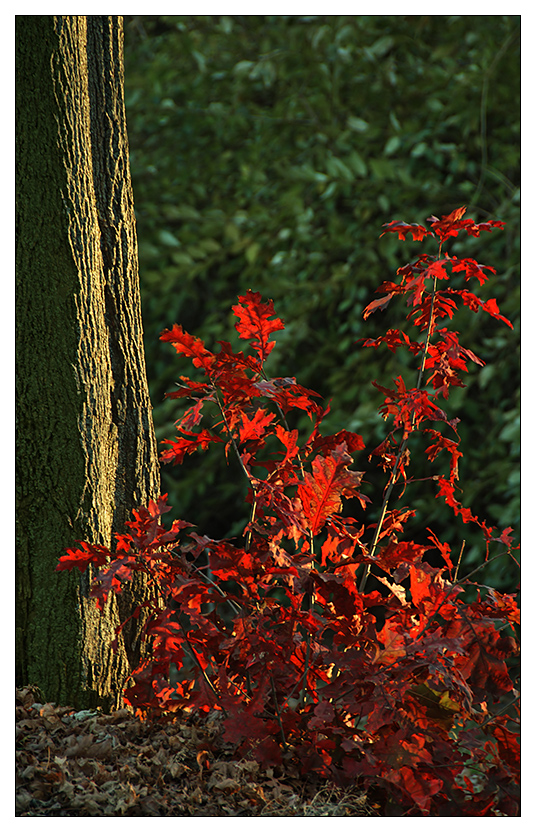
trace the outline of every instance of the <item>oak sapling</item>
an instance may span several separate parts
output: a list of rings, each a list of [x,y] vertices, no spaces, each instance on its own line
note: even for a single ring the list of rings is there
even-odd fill
[[[270,302],[249,289],[233,308],[238,335],[250,348],[238,353],[225,341],[215,353],[176,324],[160,336],[193,364],[197,377],[180,376],[178,388],[167,395],[188,404],[176,424],[178,436],[166,441],[161,461],[181,464],[185,456],[218,444],[237,459],[244,479],[249,516],[241,539],[213,540],[178,519],[166,530],[160,519],[170,508],[165,495],[136,511],[113,551],[84,542],[60,558],[58,569],[97,567],[92,592],[100,609],[110,592],[119,593],[138,570],[144,572],[155,591],[146,628],[152,643],[152,658],[133,670],[124,700],[140,714],[220,710],[223,715],[222,740],[269,767],[293,758],[302,768],[345,786],[359,782],[380,800],[392,794],[407,815],[517,816],[519,804],[518,704],[511,673],[520,614],[514,597],[477,584],[479,567],[459,580],[459,564],[449,545],[427,528],[427,545],[410,540],[404,529],[415,511],[392,501],[403,490],[411,464],[412,436],[418,431],[426,440],[425,455],[431,466],[430,481],[461,523],[477,524],[483,532],[483,564],[498,556],[516,559],[511,527],[497,532],[457,499],[458,464],[461,456],[457,419],[444,410],[452,386],[460,386],[469,363],[484,364],[448,326],[460,304],[511,326],[494,300],[482,301],[466,284],[485,283],[495,269],[447,253],[448,241],[462,232],[474,236],[503,227],[503,222],[474,223],[462,208],[443,218],[429,217],[429,226],[391,221],[383,231],[416,241],[435,240],[436,254],[422,253],[377,289],[383,296],[366,306],[365,319],[402,295],[410,308],[407,320],[416,334],[398,328],[364,342],[364,347],[406,349],[414,356],[417,380],[413,387],[400,375],[391,387],[372,382],[385,399],[379,410],[391,427],[379,446],[366,450],[363,437],[347,429],[324,437],[321,426],[330,408],[294,378],[271,378],[265,364],[275,346],[274,333],[285,328]],[[385,471],[386,485],[376,501],[364,492],[363,469],[373,461]],[[294,425],[300,412],[310,419],[310,429],[303,436]],[[424,555],[436,551],[444,565],[432,568]],[[179,681],[170,683],[170,666],[177,668]]]

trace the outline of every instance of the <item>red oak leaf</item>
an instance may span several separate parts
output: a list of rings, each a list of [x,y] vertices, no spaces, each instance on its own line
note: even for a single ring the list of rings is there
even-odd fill
[[[342,507],[342,497],[355,497],[359,495],[357,490],[363,476],[363,472],[350,471],[346,466],[354,460],[345,452],[339,453],[335,450],[326,457],[318,456],[313,459],[312,466],[313,474],[306,473],[303,481],[299,484],[297,494],[303,507],[303,511],[308,521],[312,534],[316,535],[323,527],[327,519],[333,514],[339,513]]]
[[[505,317],[501,315],[496,299],[491,299],[485,302],[472,293],[464,290],[460,290],[446,289],[447,292],[454,295],[458,295],[462,300],[463,304],[469,307],[472,311],[477,312],[479,308],[481,308],[493,317],[505,323],[513,330],[513,324]]]
[[[478,518],[472,514],[471,510],[462,506],[454,497],[454,492],[455,488],[453,482],[447,481],[444,477],[440,476],[438,477],[439,489],[436,498],[442,496],[445,500],[446,504],[453,508],[455,515],[460,515],[464,523],[473,522],[479,523]]]
[[[512,770],[517,782],[519,782],[520,768],[520,735],[512,732],[503,725],[499,724],[492,727],[492,732],[498,744],[500,752],[500,757],[506,761]]]
[[[165,394],[167,398],[182,398],[187,397],[197,399],[213,394],[213,388],[209,385],[193,381],[186,377],[180,375],[181,385],[177,384],[179,390],[168,393]]]
[[[453,566],[450,555],[451,555],[451,549],[448,543],[441,543],[434,532],[431,529],[427,528],[427,531],[430,533],[429,538],[435,545],[439,550],[448,568],[452,570]]]
[[[398,769],[392,769],[385,778],[403,788],[416,804],[420,807],[423,812],[427,813],[431,802],[431,798],[443,788],[443,781],[429,774],[407,766],[403,766]]]
[[[411,292],[412,298],[407,300],[408,306],[411,301],[414,307],[422,304],[422,296],[426,287],[425,280],[438,279],[448,280],[449,276],[444,266],[447,261],[446,259],[439,260],[431,261],[423,270],[419,269],[418,274],[408,281],[404,287],[406,294]]]
[[[415,606],[426,614],[427,618],[432,616],[436,610],[440,607],[447,597],[449,593],[444,582],[438,574],[438,570],[434,570],[426,564],[418,565],[410,564],[410,584],[412,601]]]
[[[173,464],[182,464],[185,454],[192,454],[200,448],[207,451],[208,446],[213,442],[222,442],[223,440],[209,432],[208,430],[204,429],[198,433],[190,435],[195,436],[192,440],[184,437],[178,437],[173,440],[162,440],[162,444],[170,444],[170,448],[162,452],[160,458],[162,462],[173,462]]]
[[[325,455],[326,452],[332,450],[338,446],[345,445],[348,452],[352,453],[359,450],[363,450],[365,446],[363,439],[360,435],[346,430],[342,430],[328,437],[317,436],[313,440],[311,444],[310,439],[307,444],[315,451],[321,451]]]
[[[106,547],[95,544],[93,545],[83,541],[75,541],[81,545],[81,549],[70,548],[66,549],[67,554],[60,556],[59,561],[54,571],[69,571],[74,567],[79,568],[82,573],[90,563],[96,566],[100,566],[105,564],[111,553]]]
[[[378,348],[380,344],[385,343],[389,350],[394,353],[400,347],[406,347],[413,355],[417,355],[423,350],[423,344],[418,342],[412,342],[407,335],[403,331],[394,329],[388,329],[385,336],[381,336],[376,339],[363,339],[363,346]]]
[[[432,402],[427,391],[416,388],[407,389],[403,379],[400,375],[395,381],[397,388],[396,390],[386,388],[373,381],[372,383],[375,387],[386,395],[385,403],[378,409],[385,419],[392,415],[394,419],[394,427],[404,427],[404,435],[407,435],[417,428],[424,419],[444,421],[455,429],[455,420],[448,420],[445,412]]]
[[[167,501],[167,493],[158,497],[157,503],[150,498],[147,508],[149,513],[152,517],[156,517],[160,516],[165,513],[171,511],[172,507]]]
[[[253,383],[253,387],[257,390],[257,395],[259,393],[272,399],[279,405],[285,414],[294,408],[303,410],[308,413],[311,418],[319,416],[322,412],[321,408],[316,403],[312,401],[312,397],[321,397],[315,391],[307,389],[296,383],[296,378],[274,378]]]
[[[465,230],[470,236],[479,237],[480,231],[484,230],[491,232],[492,228],[496,227],[500,229],[504,228],[505,223],[500,221],[490,221],[478,224],[471,219],[462,219],[467,207],[464,206],[457,209],[450,214],[442,217],[441,220],[433,216],[427,219],[431,222],[431,227],[433,232],[438,235],[442,242],[451,237],[456,237],[460,230]]]
[[[357,589],[355,575],[351,569],[343,567],[344,571],[337,574],[326,573],[314,573],[315,597],[318,603],[329,604],[335,612],[336,618],[351,621],[353,617],[363,612],[363,600]],[[354,572],[358,565],[353,565]]]
[[[414,241],[421,241],[423,238],[431,233],[423,226],[416,224],[410,224],[400,221],[394,221],[382,225],[386,230],[379,236],[381,237],[390,232],[398,234],[398,239],[405,240],[407,235],[411,234]]]
[[[486,302],[481,304],[483,310],[489,314],[496,319],[500,320],[513,329],[513,324],[505,317],[501,315],[496,299],[492,298]]]
[[[365,320],[372,314],[379,309],[384,310],[388,305],[390,301],[393,297],[395,293],[390,293],[370,303],[365,309],[363,313],[363,317]]]
[[[251,341],[252,346],[257,352],[263,364],[275,345],[275,341],[269,341],[269,336],[275,331],[284,329],[284,322],[280,319],[269,320],[274,314],[274,308],[272,300],[262,304],[260,293],[249,291],[243,296],[239,296],[239,304],[232,307],[234,313],[239,320],[235,327],[240,337]]]
[[[405,657],[407,652],[405,631],[402,624],[391,619],[387,619],[383,627],[378,633],[378,639],[383,646],[383,650],[376,645],[376,655],[372,662],[376,664],[390,665]]]
[[[286,464],[286,463],[293,459],[298,455],[300,450],[297,444],[298,436],[298,430],[296,429],[289,431],[285,430],[281,425],[275,425],[275,432],[278,439],[282,442],[286,449],[286,454],[281,464],[283,468]]]
[[[428,433],[432,435],[435,440],[426,450],[426,454],[432,462],[442,450],[446,450],[451,454],[450,477],[451,481],[458,479],[458,461],[463,455],[459,448],[459,443],[444,437],[437,431],[426,429],[423,433]]]
[[[429,547],[407,541],[403,541],[391,540],[378,554],[377,561],[380,567],[388,572],[401,565],[406,565],[405,572],[407,572],[407,564],[414,563],[420,563],[423,556]],[[394,573],[392,577],[397,577]]]
[[[266,434],[266,428],[272,423],[275,418],[275,414],[267,412],[259,407],[251,420],[244,411],[241,415],[242,421],[242,425],[239,430],[239,437],[241,443],[251,439],[258,439],[262,437]]]
[[[204,368],[206,373],[209,373],[214,361],[214,355],[206,349],[202,340],[191,335],[183,330],[182,325],[174,324],[171,330],[164,330],[160,337],[160,340],[172,343],[178,354],[182,354],[191,358],[194,366]]]
[[[90,596],[96,599],[98,609],[102,611],[104,607],[109,592],[112,591],[116,594],[120,593],[122,588],[122,584],[132,580],[134,572],[133,568],[136,564],[136,558],[132,556],[126,556],[113,561],[108,567],[97,574],[95,578],[95,582],[91,589]]]
[[[473,236],[478,237],[481,231],[491,232],[493,228],[503,229],[505,227],[505,223],[502,221],[496,221],[494,220],[476,224],[474,226],[467,229],[469,235]]]
[[[466,280],[468,280],[472,277],[476,277],[478,279],[480,286],[484,284],[488,278],[488,276],[484,274],[484,268],[496,275],[496,270],[492,267],[478,264],[477,261],[470,258],[460,259],[454,257],[450,259],[452,270],[454,272],[465,271],[466,275]]]
[[[464,678],[470,682],[473,689],[477,693],[481,694],[485,691],[489,692],[496,698],[513,689],[513,684],[508,672],[504,657],[512,652],[513,639],[503,639],[492,623],[473,621],[463,625],[460,633],[454,632],[457,637],[465,635],[464,654],[459,656],[457,663]]]

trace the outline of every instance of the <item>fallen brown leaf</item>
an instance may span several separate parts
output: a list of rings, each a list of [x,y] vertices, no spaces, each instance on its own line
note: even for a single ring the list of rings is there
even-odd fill
[[[262,770],[255,760],[233,758],[234,748],[222,742],[221,715],[216,713],[205,719],[191,715],[178,714],[166,721],[142,721],[124,708],[108,715],[98,711],[80,711],[39,701],[42,697],[34,687],[16,690],[16,800],[15,813],[17,817],[130,817],[351,816],[376,814],[362,794],[327,789],[315,778],[304,779],[291,760],[284,766]]]

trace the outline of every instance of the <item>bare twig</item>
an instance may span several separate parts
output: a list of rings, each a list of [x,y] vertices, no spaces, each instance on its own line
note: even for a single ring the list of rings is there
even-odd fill
[[[464,540],[463,539],[462,544],[459,556],[454,575],[454,581],[456,581],[458,576],[458,573],[461,562],[462,557],[465,546],[466,541]]]

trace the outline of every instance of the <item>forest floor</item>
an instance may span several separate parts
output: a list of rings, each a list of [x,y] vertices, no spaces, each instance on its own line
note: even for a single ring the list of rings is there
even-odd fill
[[[379,816],[380,806],[370,802],[366,794],[357,789],[343,791],[314,778],[305,779],[291,759],[283,765],[263,770],[255,761],[233,759],[233,748],[218,741],[220,730],[217,720],[179,716],[168,722],[142,721],[126,709],[107,714],[97,710],[76,712],[71,708],[42,702],[37,688],[29,687],[16,690],[16,817],[138,817],[224,817],[257,816],[326,817]]]

